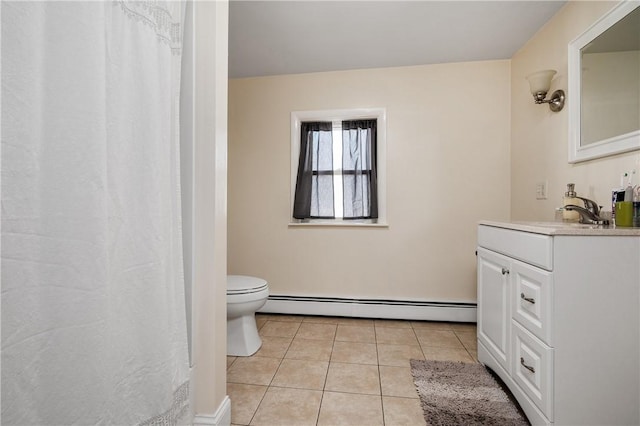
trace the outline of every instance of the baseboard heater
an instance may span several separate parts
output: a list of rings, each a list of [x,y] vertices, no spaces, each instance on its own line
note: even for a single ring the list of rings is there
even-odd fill
[[[476,303],[460,302],[445,302],[423,301],[378,299],[361,299],[330,297],[314,297],[279,295],[270,295],[265,306],[258,312],[269,313],[331,316],[390,319],[421,320],[461,322],[476,322]]]

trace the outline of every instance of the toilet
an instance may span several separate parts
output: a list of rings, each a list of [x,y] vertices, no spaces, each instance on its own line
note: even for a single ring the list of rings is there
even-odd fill
[[[227,354],[234,356],[251,356],[263,345],[258,333],[255,318],[255,312],[261,308],[266,303],[269,293],[268,283],[260,278],[238,275],[227,275]]]

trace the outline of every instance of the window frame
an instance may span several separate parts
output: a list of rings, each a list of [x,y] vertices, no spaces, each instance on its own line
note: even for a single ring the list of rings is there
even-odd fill
[[[357,108],[352,109],[317,110],[309,111],[291,111],[290,126],[290,148],[291,156],[289,226],[344,226],[359,227],[364,226],[387,227],[386,194],[386,153],[387,149],[386,138],[386,108]],[[303,221],[293,218],[293,211],[300,150],[300,139],[301,123],[309,121],[330,121],[358,120],[362,119],[377,119],[377,159],[378,201],[378,219],[311,219]]]

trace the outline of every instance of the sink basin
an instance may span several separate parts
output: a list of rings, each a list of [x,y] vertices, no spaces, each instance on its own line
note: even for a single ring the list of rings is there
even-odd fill
[[[568,223],[560,222],[522,222],[522,224],[526,224],[531,226],[550,227],[559,228],[564,227],[568,225]]]
[[[528,222],[519,222],[523,225],[539,227],[553,228],[556,229],[567,228],[590,229],[598,229],[607,228],[607,226],[591,224],[587,224],[572,222],[552,222],[550,221],[546,222],[542,221],[538,222],[534,221]]]

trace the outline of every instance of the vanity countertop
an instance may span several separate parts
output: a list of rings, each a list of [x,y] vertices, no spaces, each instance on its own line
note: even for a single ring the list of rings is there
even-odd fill
[[[513,221],[503,222],[483,220],[478,223],[484,225],[547,235],[593,236],[640,236],[640,228],[629,228],[610,226],[600,226],[566,222],[519,221]]]

